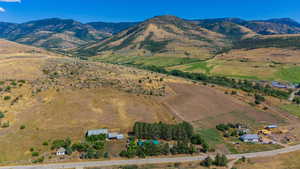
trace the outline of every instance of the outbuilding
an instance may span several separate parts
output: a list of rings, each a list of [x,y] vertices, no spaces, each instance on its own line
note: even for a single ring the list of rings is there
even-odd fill
[[[272,129],[275,129],[279,127],[276,125],[269,125],[265,127],[267,128],[265,129],[270,129],[268,130]]]
[[[62,156],[66,154],[66,149],[62,147],[58,149],[56,153],[57,156]]]
[[[108,133],[108,129],[97,129],[95,130],[88,130],[86,134],[86,136],[101,135],[102,134],[107,135]]]
[[[240,138],[241,141],[246,142],[253,142],[251,143],[259,142],[260,138],[260,136],[256,134],[244,134],[246,135],[242,135]]]
[[[115,133],[108,133],[108,139],[115,139],[119,140],[124,139],[124,135],[123,134]]]

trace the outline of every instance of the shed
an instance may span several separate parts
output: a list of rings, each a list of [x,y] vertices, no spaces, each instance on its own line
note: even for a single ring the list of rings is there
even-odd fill
[[[116,139],[121,140],[119,139],[124,139],[124,135],[123,134],[115,133],[108,133],[108,139]]]
[[[279,82],[273,81],[272,84],[273,87],[282,88],[287,88],[287,85],[285,85]]]
[[[107,135],[108,133],[108,129],[97,129],[95,130],[88,130],[86,134],[86,136],[100,135],[103,134]]]
[[[58,149],[56,153],[57,156],[61,156],[66,154],[66,149],[62,147]]]
[[[246,142],[253,142],[254,143],[255,142],[259,142],[260,138],[257,134],[244,134],[246,135],[242,135],[240,138],[241,141]]]
[[[276,125],[269,125],[265,127],[267,128],[265,129],[274,129],[279,127]]]

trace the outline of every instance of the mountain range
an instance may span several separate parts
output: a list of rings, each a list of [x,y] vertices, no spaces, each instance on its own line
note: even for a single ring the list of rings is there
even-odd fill
[[[249,21],[237,18],[226,18],[208,19],[188,20],[169,15],[155,17],[142,22],[128,22],[112,23],[100,22],[82,23],[74,20],[54,18],[25,22],[20,24],[0,22],[0,37],[9,40],[21,43],[50,49],[79,51],[86,55],[93,55],[105,52],[114,52],[119,54],[134,55],[141,55],[145,56],[150,55],[178,55],[182,56],[196,55],[209,56],[219,51],[232,45],[233,41],[255,37],[263,35],[292,34],[296,34],[300,33],[300,24],[292,19],[288,18]]]

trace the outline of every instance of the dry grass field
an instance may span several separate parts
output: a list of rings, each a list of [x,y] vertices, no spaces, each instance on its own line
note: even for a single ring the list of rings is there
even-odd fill
[[[154,95],[169,93],[170,89],[164,83],[175,81],[173,82],[182,81],[181,79],[169,78],[156,74],[129,68],[115,66],[98,63],[76,63],[73,59],[45,57],[47,58],[36,58],[28,60],[23,58],[14,59],[6,58],[4,63],[15,65],[6,67],[5,72],[0,69],[3,74],[0,79],[1,83],[1,89],[0,111],[4,112],[5,117],[1,119],[0,140],[0,148],[1,150],[0,161],[7,161],[24,160],[29,159],[31,155],[29,149],[33,147],[42,153],[46,150],[42,143],[49,140],[70,137],[75,140],[79,140],[83,138],[86,130],[105,127],[118,130],[125,133],[130,130],[135,121],[157,122],[160,121],[171,123],[175,122],[173,117],[169,110],[153,99]],[[23,67],[24,64],[29,64],[28,67]],[[19,129],[23,125],[26,129]],[[9,99],[5,99],[8,95]],[[27,77],[24,75],[31,75]]]
[[[214,58],[209,60],[168,67],[169,70],[176,69],[191,72],[204,73],[212,75],[216,75],[233,77],[245,79],[275,80],[293,82],[300,82],[299,76],[297,76],[300,72],[300,50],[292,49],[266,48],[255,49],[247,50],[243,49],[237,50],[232,50],[227,53],[218,55]]]
[[[244,169],[254,169],[252,168],[259,169],[299,169],[300,167],[300,153],[299,151],[297,152],[289,153],[276,156],[275,157],[259,158],[250,159],[248,162],[244,163],[240,163],[236,165],[237,168]]]
[[[13,56],[17,56],[15,57],[22,56],[38,56],[42,55],[53,56],[53,55],[57,56],[57,54],[52,53],[43,49],[30,46],[26,45],[19,44],[11,41],[3,40],[5,39],[0,39],[0,59],[6,56],[12,57]]]

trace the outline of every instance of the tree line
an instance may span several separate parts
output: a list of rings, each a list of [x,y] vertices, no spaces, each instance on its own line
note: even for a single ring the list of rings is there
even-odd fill
[[[250,38],[238,41],[233,44],[233,49],[247,49],[266,48],[274,47],[279,48],[294,48],[299,49],[300,47],[300,37],[298,36],[294,36],[296,37],[282,37],[264,38]]]
[[[254,82],[247,80],[239,80],[231,78],[224,77],[218,76],[209,76],[205,74],[201,73],[197,73],[185,72],[178,70],[174,70],[168,71],[165,69],[161,67],[151,66],[143,66],[138,68],[141,68],[146,69],[151,71],[174,76],[181,77],[197,81],[214,84],[230,88],[233,88],[242,90],[246,92],[253,93],[260,93],[269,96],[271,96],[283,99],[288,99],[290,92],[276,89],[273,88],[269,85],[263,85],[256,82]]]
[[[172,146],[171,147],[168,143],[158,144],[157,145],[150,142],[148,143],[146,142],[142,145],[137,145],[134,140],[135,139],[132,139],[127,146],[126,150],[121,151],[119,155],[122,157],[133,158],[137,156],[137,157],[144,158],[148,156],[168,155],[171,154],[173,155],[178,154],[192,154],[196,152],[197,152],[195,146],[187,141],[177,141],[177,143]]]
[[[166,124],[161,122],[159,123],[151,123],[137,122],[134,124],[133,131],[134,135],[139,139],[153,139],[174,140],[190,140],[193,135],[193,126],[186,122],[184,122],[177,124]]]

